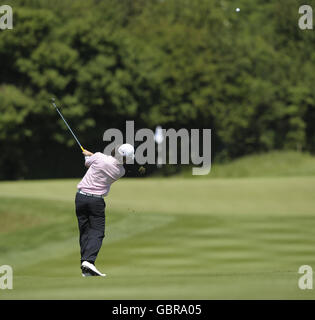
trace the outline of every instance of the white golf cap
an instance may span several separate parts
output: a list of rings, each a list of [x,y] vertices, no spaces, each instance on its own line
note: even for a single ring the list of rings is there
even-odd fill
[[[127,158],[134,159],[135,155],[134,154],[134,147],[130,144],[123,144],[117,149],[119,150],[117,150],[120,155],[125,157]]]

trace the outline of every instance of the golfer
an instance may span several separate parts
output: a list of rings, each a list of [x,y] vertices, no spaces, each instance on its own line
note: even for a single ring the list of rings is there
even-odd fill
[[[134,159],[134,147],[129,144],[123,144],[114,150],[111,157],[99,152],[94,154],[86,150],[82,151],[85,157],[85,165],[88,169],[84,177],[78,185],[78,191],[75,198],[76,215],[78,220],[79,231],[80,235],[81,263],[82,276],[107,276],[96,269],[94,264],[102,244],[103,239],[105,235],[105,202],[103,198],[109,193],[110,185],[126,174],[123,165],[127,159]]]

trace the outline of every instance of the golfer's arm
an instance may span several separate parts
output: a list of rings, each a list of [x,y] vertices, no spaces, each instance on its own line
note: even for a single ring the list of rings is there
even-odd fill
[[[91,163],[90,162],[90,157],[94,155],[94,154],[88,151],[89,150],[85,150],[82,152],[85,158],[85,165],[87,168],[90,167]]]

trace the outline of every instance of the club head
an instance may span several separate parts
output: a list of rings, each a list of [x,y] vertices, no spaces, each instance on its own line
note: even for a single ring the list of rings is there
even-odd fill
[[[55,98],[52,98],[50,99],[53,104],[55,102]]]

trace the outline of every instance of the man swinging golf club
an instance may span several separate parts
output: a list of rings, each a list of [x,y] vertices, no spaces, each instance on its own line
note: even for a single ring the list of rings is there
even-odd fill
[[[94,154],[84,149],[57,106],[54,98],[51,98],[51,103],[71,133],[73,137],[82,151],[85,157],[85,164],[88,169],[84,177],[78,185],[78,190],[75,200],[76,213],[78,221],[80,237],[81,259],[81,264],[82,276],[107,276],[97,270],[94,264],[102,244],[103,239],[105,235],[105,202],[103,198],[109,193],[110,185],[126,174],[123,165],[129,159],[134,159],[134,147],[129,144],[123,144],[113,151],[111,157],[99,152]],[[144,174],[146,170],[142,165],[139,169],[139,174]]]
[[[110,185],[126,174],[123,165],[127,159],[134,159],[134,147],[129,144],[122,144],[112,152],[111,157],[100,152],[92,153],[83,149],[83,153],[85,157],[85,165],[88,169],[82,180],[78,185],[78,191],[75,198],[76,216],[77,216],[80,236],[81,264],[82,276],[107,276],[96,269],[94,264],[102,244],[103,239],[105,235],[105,202],[103,198],[109,193]]]

